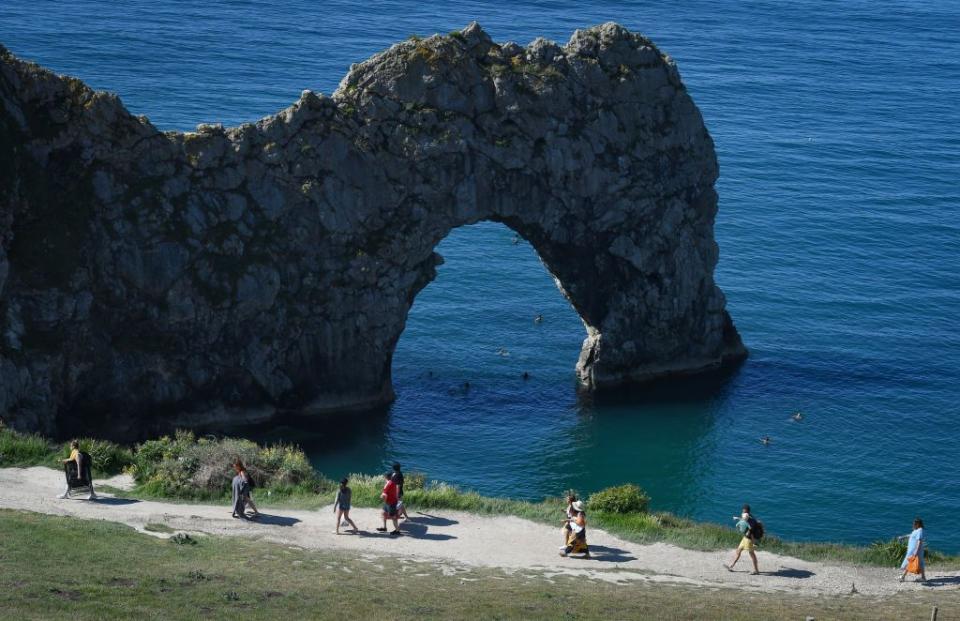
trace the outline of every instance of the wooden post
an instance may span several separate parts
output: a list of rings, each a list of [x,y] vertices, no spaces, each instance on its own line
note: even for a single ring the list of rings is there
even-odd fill
[[[938,608],[937,606],[933,606],[931,613],[931,618],[930,616],[931,621],[937,621],[938,612]]]

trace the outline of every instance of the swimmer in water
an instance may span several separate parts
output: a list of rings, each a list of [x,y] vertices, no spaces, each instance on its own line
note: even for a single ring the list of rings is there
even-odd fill
[[[769,445],[771,442],[771,438],[768,436],[764,436],[764,437],[760,439],[760,442],[765,445]]]

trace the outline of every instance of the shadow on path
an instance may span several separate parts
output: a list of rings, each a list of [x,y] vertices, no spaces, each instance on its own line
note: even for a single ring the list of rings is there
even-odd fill
[[[456,539],[453,535],[434,533],[429,533],[426,525],[414,522],[406,521],[400,528],[402,535],[411,537],[417,539],[442,541]]]
[[[134,504],[141,502],[141,501],[134,499],[98,496],[96,500],[86,501],[88,502],[92,502],[97,504],[118,506]]]
[[[768,572],[760,571],[761,575],[799,579],[805,579],[816,575],[815,573],[807,570],[802,570],[785,567],[782,567],[775,572]]]
[[[301,521],[297,518],[260,513],[259,516],[249,518],[251,522],[264,524],[289,527]]]
[[[636,557],[628,555],[627,551],[620,549],[597,545],[589,544],[590,558],[597,561],[619,563],[636,560]]]
[[[939,586],[960,585],[960,576],[942,576],[938,577],[929,578],[926,582],[920,582],[927,586]]]
[[[407,520],[407,523],[414,523],[440,527],[445,526],[451,526],[459,523],[457,520],[436,516],[420,512],[416,512],[414,516]]]

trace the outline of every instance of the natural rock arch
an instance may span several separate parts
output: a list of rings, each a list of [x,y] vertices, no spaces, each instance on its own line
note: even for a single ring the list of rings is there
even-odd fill
[[[115,96],[92,91],[76,79],[57,76],[0,50],[0,412],[18,426],[67,433],[80,421],[120,435],[143,433],[146,423],[165,426],[261,420],[284,408],[327,410],[374,406],[391,400],[390,359],[415,295],[435,277],[436,245],[452,228],[484,220],[501,221],[531,242],[583,320],[588,332],[576,370],[582,383],[590,389],[713,368],[746,355],[712,275],[719,254],[713,235],[718,171],[712,141],[672,62],[648,40],[613,24],[577,31],[563,48],[540,38],[525,48],[495,44],[475,23],[456,34],[404,41],[352,68],[332,98],[306,91],[294,105],[272,117],[234,128],[201,125],[196,133],[158,132],[146,118],[130,115]]]

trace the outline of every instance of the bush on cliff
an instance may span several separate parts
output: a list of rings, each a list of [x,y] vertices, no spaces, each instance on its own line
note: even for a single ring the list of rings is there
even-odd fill
[[[897,566],[902,562],[906,555],[908,548],[907,540],[894,539],[886,541],[875,541],[868,549],[868,553],[870,557],[870,561],[878,565]],[[944,555],[934,550],[924,547],[924,558],[928,561],[943,561]]]
[[[332,484],[314,471],[302,450],[294,446],[281,444],[263,447],[244,439],[197,437],[191,432],[178,431],[175,435],[145,442],[138,447],[131,472],[143,493],[149,495],[199,499],[221,498],[229,494],[231,481],[234,474],[232,465],[237,458],[242,460],[259,488],[266,490],[271,494],[287,495],[301,493],[314,493],[332,488]]]
[[[90,455],[94,472],[99,474],[110,475],[119,474],[131,466],[134,462],[133,450],[108,441],[89,438],[78,438],[80,450]],[[68,458],[70,451],[70,442],[62,444],[57,461]]]
[[[0,422],[0,467],[43,465],[54,465],[55,445],[40,435],[21,433],[7,427]]]
[[[60,469],[62,460],[68,458],[70,451],[70,442],[57,444],[37,434],[22,433],[9,428],[0,423],[0,467],[24,467],[41,465]],[[118,474],[133,463],[133,452],[129,449],[108,441],[86,438],[79,439],[80,450],[90,454],[95,475],[100,476]]]
[[[618,486],[612,487],[601,490],[591,495],[588,500],[587,505],[588,510],[598,512],[619,514],[638,513],[644,513],[648,512],[649,498],[642,488],[634,484],[625,484]]]

